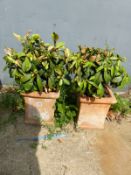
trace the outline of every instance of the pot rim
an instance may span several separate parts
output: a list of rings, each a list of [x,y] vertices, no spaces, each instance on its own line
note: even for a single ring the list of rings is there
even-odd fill
[[[53,99],[57,99],[58,98],[60,93],[58,92],[49,92],[47,93],[43,92],[41,93],[36,91],[36,92],[22,93],[20,94],[24,97],[37,98],[44,98]]]
[[[109,97],[96,98],[92,97],[87,97],[89,96],[84,97],[80,97],[80,103],[84,103],[97,104],[101,103],[102,104],[115,104],[117,101],[110,87],[108,86],[104,87],[107,89],[109,96]]]

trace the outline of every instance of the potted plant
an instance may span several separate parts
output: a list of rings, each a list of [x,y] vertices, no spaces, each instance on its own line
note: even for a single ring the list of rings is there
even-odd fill
[[[116,103],[116,101],[115,96],[114,96],[110,87],[116,88],[118,87],[122,87],[127,83],[129,82],[129,77],[126,71],[122,65],[120,64],[126,59],[119,55],[114,53],[114,51],[105,49],[95,48],[81,47],[80,45],[78,53],[70,54],[70,55],[67,59],[68,65],[67,63],[67,68],[69,72],[72,76],[72,83],[75,85],[76,89],[76,94],[79,94],[79,109],[78,122],[78,126],[82,128],[104,128],[104,124],[106,116],[111,104]]]
[[[59,90],[61,85],[63,81],[67,81],[64,75],[66,70],[64,68],[65,62],[64,51],[65,47],[63,42],[58,42],[59,36],[54,32],[52,35],[53,44],[49,44],[44,42],[41,38],[39,34],[33,34],[27,33],[23,37],[15,33],[14,32],[14,36],[21,42],[22,46],[22,51],[18,53],[15,49],[9,48],[5,49],[5,54],[4,58],[6,62],[6,66],[9,70],[10,77],[14,78],[16,82],[19,87],[20,92],[24,98],[25,102],[25,122],[34,124],[35,123],[39,123],[43,121],[47,123],[53,123],[54,107],[55,102],[59,95]]]

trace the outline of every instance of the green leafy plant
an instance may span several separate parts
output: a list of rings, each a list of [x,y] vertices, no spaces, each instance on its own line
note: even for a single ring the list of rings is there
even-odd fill
[[[20,91],[25,92],[39,91],[40,92],[58,91],[64,77],[65,71],[64,67],[65,63],[64,51],[65,47],[63,42],[57,42],[59,38],[59,36],[55,33],[52,34],[52,36],[53,44],[49,44],[44,42],[41,38],[39,34],[34,34],[30,35],[30,33],[28,33],[24,36],[23,37],[15,33],[14,32],[14,36],[21,42],[22,47],[22,51],[18,53],[15,49],[9,48],[5,49],[5,54],[4,58],[6,62],[6,66],[9,70],[10,77],[14,78],[16,82],[19,86],[20,87]]]
[[[114,52],[114,50],[95,48],[83,47],[79,46],[79,51],[75,53],[69,49],[65,47],[63,42],[58,42],[59,36],[54,31],[51,36],[53,44],[50,44],[43,41],[39,34],[33,34],[27,33],[23,37],[15,33],[13,34],[20,42],[22,46],[22,51],[18,53],[15,49],[9,48],[5,49],[5,54],[4,58],[6,62],[6,66],[9,70],[10,77],[14,78],[19,87],[19,92],[31,92],[35,91],[42,92],[56,92],[60,91],[60,96],[57,100],[55,106],[55,113],[56,125],[61,127],[75,119],[78,113],[79,109],[78,100],[79,96],[88,96],[98,98],[108,96],[108,92],[106,90],[105,86],[110,86],[114,88],[120,87],[124,87],[129,81],[129,77],[125,69],[122,64],[125,60],[125,58]]]
[[[115,94],[117,101],[117,103],[112,105],[111,108],[112,111],[118,113],[120,113],[118,114],[122,116],[126,116],[126,115],[131,113],[131,100],[128,98],[123,97],[117,94]]]
[[[1,93],[0,96],[0,107],[4,109],[9,109],[13,112],[14,111],[20,111],[21,109],[21,112],[24,108],[24,104],[23,99],[19,94],[20,93],[14,92],[3,92],[5,93]]]
[[[60,96],[57,100],[55,106],[55,111],[54,115],[56,122],[56,126],[58,127],[62,127],[69,123],[70,122],[74,122],[75,119],[77,115],[78,111],[77,97],[76,94],[73,93],[73,88],[71,89],[69,85],[64,85],[61,87]]]
[[[71,52],[69,49],[65,49],[66,64],[66,68],[68,72],[69,89],[68,90],[67,86],[63,86],[62,92],[59,99],[57,100],[56,105],[56,109],[55,114],[56,120],[60,126],[62,126],[75,118],[77,118],[77,116],[79,109],[78,100],[79,96],[88,96],[92,97],[99,98],[106,96],[108,96],[108,93],[105,87],[110,86],[114,88],[119,87],[124,87],[129,81],[129,77],[126,71],[122,65],[122,62],[126,59],[115,53],[113,50],[102,49],[98,48],[85,48],[79,47],[79,52],[75,53]],[[74,101],[70,103],[71,97],[72,99],[71,93],[75,97]],[[73,108],[71,108],[71,107],[73,103]]]
[[[11,124],[15,124],[16,121],[18,117],[19,116],[23,113],[24,109],[24,107],[23,98],[19,95],[20,94],[13,91],[15,90],[11,91],[10,90],[8,91],[6,90],[5,92],[1,92],[0,95],[0,111],[7,111],[2,113],[4,114],[0,116],[0,129],[5,127],[6,125]],[[5,116],[6,114],[6,118]]]
[[[79,50],[79,52],[72,54],[67,58],[68,66],[68,73],[69,71],[72,76],[73,74],[73,83],[76,84],[76,88],[78,92],[82,95],[97,97],[103,97],[107,95],[105,87],[107,85],[115,88],[118,87],[124,87],[129,81],[129,77],[126,71],[122,65],[120,64],[126,59],[115,53],[114,54],[113,50],[106,50],[106,49],[82,47],[80,45]]]

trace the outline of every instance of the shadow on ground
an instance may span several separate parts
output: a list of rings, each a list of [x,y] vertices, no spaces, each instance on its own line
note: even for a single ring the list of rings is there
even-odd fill
[[[31,141],[25,140],[19,141],[16,139],[21,139],[26,137],[31,138],[35,136],[38,136],[40,131],[40,126],[36,126],[28,125],[24,124],[23,113],[14,114],[16,113],[9,114],[12,112],[10,110],[0,109],[0,121],[2,122],[3,119],[3,128],[1,125],[0,132],[0,175],[40,175],[40,173],[38,161],[36,156],[37,146],[38,145],[37,141]],[[15,118],[16,120],[14,121],[10,121]],[[7,121],[9,122],[4,122]]]

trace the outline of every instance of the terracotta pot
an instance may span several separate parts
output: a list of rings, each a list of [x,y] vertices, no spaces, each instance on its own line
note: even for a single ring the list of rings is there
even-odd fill
[[[86,97],[80,97],[80,106],[78,120],[78,127],[83,128],[98,128],[103,129],[104,127],[105,118],[106,118],[108,111],[111,105],[112,104],[116,103],[116,99],[112,92],[110,88],[106,87],[109,94],[109,97],[98,98]]]
[[[41,93],[36,92],[32,92],[30,93],[24,93],[20,94],[24,97],[25,103],[25,123],[30,124],[39,124],[43,123],[52,124],[54,123],[54,117],[53,119],[54,113],[54,107],[56,100],[59,96],[59,93],[52,92],[48,93],[44,93],[44,92],[40,94]]]

